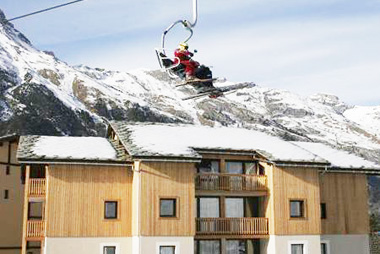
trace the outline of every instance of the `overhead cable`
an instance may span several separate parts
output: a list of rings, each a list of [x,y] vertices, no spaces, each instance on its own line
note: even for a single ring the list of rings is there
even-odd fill
[[[9,19],[7,20],[10,21],[21,19],[30,16],[45,12],[55,9],[59,8],[76,3],[83,1],[85,0],[76,0],[74,1],[59,5],[44,9],[27,14],[20,16]]]

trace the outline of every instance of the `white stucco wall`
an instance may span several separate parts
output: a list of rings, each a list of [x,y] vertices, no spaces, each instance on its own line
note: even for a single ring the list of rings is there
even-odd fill
[[[46,237],[45,246],[45,254],[99,254],[103,254],[103,246],[114,245],[117,247],[116,254],[127,254],[132,253],[132,237],[123,237],[119,238],[111,237],[107,238],[97,237],[88,238],[90,237],[72,237],[68,238],[54,237]]]
[[[330,253],[333,254],[368,254],[370,253],[369,246],[369,236],[367,235],[322,235],[321,238],[322,241],[326,241],[330,246]]]
[[[290,254],[290,244],[298,244],[296,243],[304,244],[305,250],[305,254],[321,254],[320,243],[320,235],[299,235],[289,236],[291,235],[283,236],[271,235],[267,242],[263,242],[262,248],[262,253],[271,254]]]
[[[176,253],[174,254],[194,254],[194,241],[193,237],[139,237],[140,250],[139,254],[159,254],[159,246],[162,245],[167,245],[176,246]]]

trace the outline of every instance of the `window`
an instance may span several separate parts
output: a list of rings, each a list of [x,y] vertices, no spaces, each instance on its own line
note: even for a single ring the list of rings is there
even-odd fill
[[[44,210],[43,202],[29,202],[28,205],[28,219],[33,220],[40,220],[43,218],[43,214]]]
[[[329,241],[324,240],[322,241],[321,242],[321,254],[330,254],[330,250]]]
[[[225,217],[232,218],[240,218],[244,217],[244,198],[226,198],[225,201]]]
[[[9,190],[4,190],[4,199],[9,199]]]
[[[104,206],[104,218],[107,219],[117,219],[118,213],[118,202],[116,201],[105,201]],[[105,247],[107,247],[106,245]]]
[[[220,172],[219,161],[217,160],[202,160],[200,164],[198,165],[198,169],[199,173],[218,173]]]
[[[6,175],[10,175],[10,167],[11,166],[7,165],[5,171]]]
[[[175,246],[160,246],[159,253],[160,254],[175,254]]]
[[[243,163],[241,162],[228,161],[230,162],[226,162],[226,169],[228,173],[233,174],[243,174]]]
[[[220,217],[220,215],[219,210],[220,212],[219,198],[213,198],[203,197],[197,199],[197,207],[198,213],[197,211],[197,216],[201,218],[216,218]]]
[[[304,202],[303,200],[291,200],[290,203],[290,217],[293,218],[305,218],[305,214],[304,211],[305,207]]]
[[[46,172],[45,165],[39,164],[32,164],[30,167],[30,178],[45,178],[46,176]]]
[[[176,199],[163,198],[161,199],[160,200],[160,217],[176,217]]]
[[[306,253],[304,251],[304,244],[291,244],[291,254],[302,254]]]
[[[103,246],[103,254],[116,254],[116,246]]]
[[[326,219],[327,217],[326,203],[321,203],[321,219]]]
[[[219,240],[196,240],[195,243],[195,253],[198,254],[220,254],[221,252],[221,245]]]
[[[227,240],[226,243],[226,254],[234,254],[247,253],[247,249],[246,242],[245,240]]]
[[[249,162],[231,161],[227,161],[226,164],[226,171],[231,174],[251,174],[262,175],[265,173],[262,167],[260,168],[257,163],[258,162]]]

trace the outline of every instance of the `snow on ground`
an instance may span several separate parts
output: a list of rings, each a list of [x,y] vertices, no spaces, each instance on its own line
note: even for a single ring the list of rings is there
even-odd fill
[[[356,106],[350,109],[349,109],[344,112],[344,116],[354,122],[355,122],[367,131],[375,133],[379,138],[380,136],[380,106]]]
[[[98,137],[63,137],[45,136],[41,136],[35,143],[32,149],[34,154],[39,157],[43,157],[49,159],[57,159],[100,160],[116,160],[117,157],[115,149],[112,146],[107,139]]]

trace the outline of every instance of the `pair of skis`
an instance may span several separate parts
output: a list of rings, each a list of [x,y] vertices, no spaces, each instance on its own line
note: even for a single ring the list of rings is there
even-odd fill
[[[209,96],[207,97],[213,98],[217,98],[229,92],[233,92],[240,89],[257,86],[254,83],[246,82],[242,83],[240,83],[232,85],[220,87],[215,87],[188,97],[183,98],[182,100],[196,99],[199,98]],[[179,87],[187,85],[191,85],[195,83],[199,83],[208,82],[218,81],[222,82],[226,80],[225,79],[213,78],[211,79],[195,79],[186,81],[180,84],[176,85],[176,87]]]

